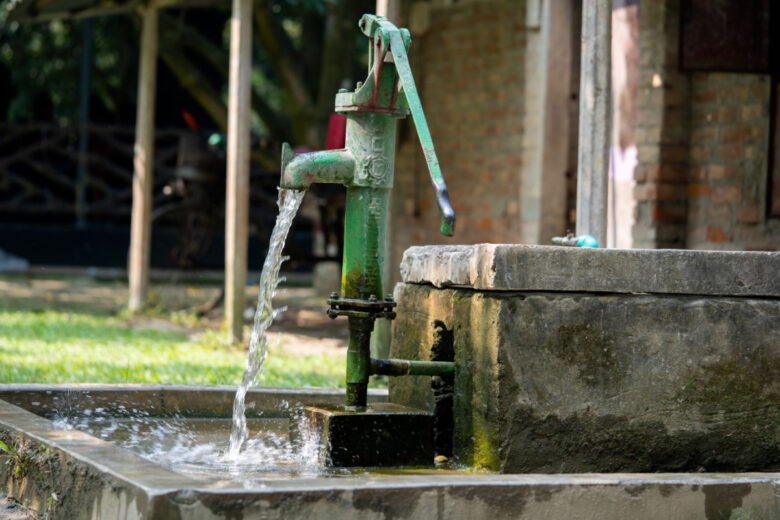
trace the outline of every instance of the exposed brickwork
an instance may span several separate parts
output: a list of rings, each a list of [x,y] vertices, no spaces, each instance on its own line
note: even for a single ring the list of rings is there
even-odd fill
[[[775,222],[765,220],[763,205],[766,193],[768,156],[770,81],[766,75],[718,73],[696,73],[691,75],[691,127],[692,145],[689,151],[689,184],[686,192],[688,206],[686,247],[700,249],[777,249],[780,245],[780,234]]]
[[[439,234],[440,216],[412,123],[402,122],[396,166],[390,263],[397,265],[403,252],[409,245],[442,243],[519,242],[532,235],[529,218],[537,201],[527,196],[535,178],[529,175],[539,142],[532,138],[541,121],[538,112],[539,82],[533,81],[539,55],[536,29],[526,28],[524,0],[465,0],[457,3],[427,2],[429,23],[423,34],[413,35],[412,58],[421,95],[458,219],[456,237],[450,241]],[[766,202],[769,155],[770,83],[767,75],[691,72],[679,69],[680,0],[643,1],[639,10],[639,59],[638,120],[635,135],[639,163],[635,173],[636,223],[633,230],[634,248],[780,249],[780,219],[767,219]],[[406,0],[407,8],[419,0]]]
[[[457,219],[456,237],[448,240],[439,233],[440,214],[412,121],[403,121],[399,139],[393,199],[392,261],[397,265],[404,250],[411,245],[441,243],[520,242],[520,193],[524,120],[524,99],[525,1],[497,0],[465,3],[430,8],[430,25],[423,36],[413,36],[410,58],[415,68],[415,76]]]
[[[769,76],[754,74],[687,72],[678,68],[679,34],[679,0],[660,0],[652,2],[643,2],[640,11],[640,63],[639,118],[637,133],[639,164],[636,171],[637,222],[634,229],[635,247],[682,247],[702,249],[780,250],[780,220],[766,218],[767,173],[769,160],[770,86]]]
[[[687,164],[689,144],[688,119],[689,79],[677,67],[679,0],[643,2],[639,11],[639,78],[638,101],[639,110],[636,136],[639,163],[635,172],[637,209],[636,222],[633,232],[635,248],[677,248],[685,246]],[[695,194],[701,195],[702,188],[693,188]]]

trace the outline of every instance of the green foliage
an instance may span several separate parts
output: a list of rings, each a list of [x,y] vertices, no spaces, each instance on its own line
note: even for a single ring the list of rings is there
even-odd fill
[[[374,0],[263,0],[255,6],[256,20],[265,17],[275,30],[276,47],[271,50],[255,28],[254,34],[252,83],[253,93],[252,131],[297,144],[320,145],[312,136],[322,134],[333,107],[333,96],[343,80],[350,82],[363,79],[367,52],[366,40],[357,29],[357,19],[361,12],[373,10]],[[67,20],[44,22],[6,23],[7,13],[17,1],[0,0],[0,121],[23,122],[34,120],[55,121],[62,125],[75,125],[78,117],[83,20]],[[213,122],[201,121],[205,126],[222,126],[227,99],[227,70],[230,28],[228,6],[211,7],[215,15],[204,20],[201,10],[167,8],[161,12],[160,60],[193,98],[189,102],[199,103]],[[131,123],[134,116],[138,61],[139,23],[135,13],[92,18],[91,120],[114,123]],[[157,86],[165,88],[164,79],[172,76],[161,74]],[[336,53],[328,53],[327,48],[340,48]],[[348,26],[335,22],[349,19]],[[187,81],[197,75],[198,81]]]
[[[30,460],[29,455],[24,455],[13,442],[9,445],[2,441],[0,441],[0,451],[4,452],[8,457],[5,462],[6,465],[13,466],[12,470],[12,474],[17,477],[22,477],[27,471]]]
[[[40,112],[49,110],[44,106],[47,101],[51,103],[53,112],[62,120],[71,120],[75,116],[74,111],[77,107],[78,69],[79,52],[73,52],[74,26],[72,22],[53,21],[45,25],[45,31],[39,26],[29,26],[16,23],[7,24],[0,20],[0,62],[10,73],[15,90],[8,107],[8,119],[13,121],[34,119]]]
[[[76,123],[79,107],[78,99],[81,61],[83,20],[58,20],[42,23],[5,23],[7,12],[0,9],[0,67],[9,74],[11,92],[7,101],[7,114],[0,112],[0,120],[19,122],[34,120],[53,120],[63,125]],[[104,113],[117,113],[121,105],[135,105],[135,72],[137,61],[137,34],[131,19],[127,17],[108,17],[93,19],[92,97],[102,104],[92,109]]]
[[[117,317],[49,310],[38,312],[0,309],[0,381],[7,383],[144,383],[210,385],[235,385],[240,381],[246,357],[245,350],[226,346],[215,338],[223,337],[215,332],[192,337],[180,332],[135,328]],[[259,384],[265,386],[313,386],[336,387],[344,384],[344,360],[342,355],[324,354],[297,357],[275,353],[272,348],[267,361],[264,374],[259,378]]]
[[[9,448],[7,444],[2,441],[0,441],[0,451],[7,454],[7,455],[11,455],[11,448]]]

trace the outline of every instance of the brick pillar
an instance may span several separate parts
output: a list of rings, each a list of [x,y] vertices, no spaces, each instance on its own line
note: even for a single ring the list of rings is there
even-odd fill
[[[639,110],[636,136],[639,163],[635,173],[637,209],[636,222],[633,229],[634,248],[684,248],[686,228],[686,190],[689,129],[689,77],[678,68],[680,0],[659,0],[650,2],[643,2],[639,11],[639,81],[638,102]]]

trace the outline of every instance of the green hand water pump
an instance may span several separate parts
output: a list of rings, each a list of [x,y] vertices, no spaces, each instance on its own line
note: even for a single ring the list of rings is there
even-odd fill
[[[411,111],[443,217],[440,232],[451,237],[455,227],[455,218],[406,53],[412,40],[407,29],[399,29],[383,17],[365,14],[358,25],[369,40],[369,71],[367,79],[352,92],[343,89],[336,95],[335,111],[347,115],[346,148],[339,150],[331,150],[295,155],[286,142],[282,149],[282,188],[306,189],[313,183],[338,183],[347,187],[341,297],[334,293],[328,301],[330,317],[348,316],[349,342],[347,354],[346,405],[356,407],[366,407],[368,377],[372,374],[397,375],[441,375],[455,370],[452,362],[375,359],[370,358],[370,338],[376,318],[393,319],[395,303],[390,295],[383,298],[385,287],[382,279],[389,194],[393,184],[396,122]]]

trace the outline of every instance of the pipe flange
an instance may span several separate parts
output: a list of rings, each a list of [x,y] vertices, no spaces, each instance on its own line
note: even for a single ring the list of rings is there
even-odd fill
[[[397,316],[394,310],[396,303],[389,294],[385,300],[379,300],[373,295],[367,299],[359,299],[339,298],[337,293],[333,293],[327,301],[329,307],[326,311],[327,315],[332,319],[343,316],[372,319],[383,318],[392,320]]]

